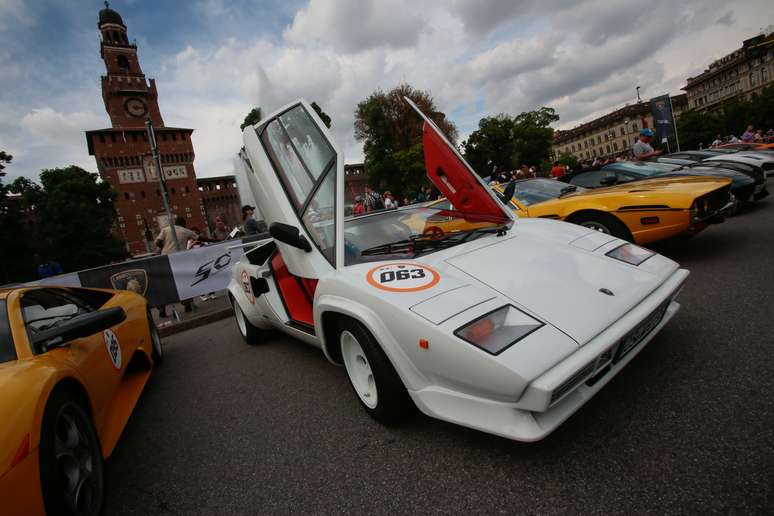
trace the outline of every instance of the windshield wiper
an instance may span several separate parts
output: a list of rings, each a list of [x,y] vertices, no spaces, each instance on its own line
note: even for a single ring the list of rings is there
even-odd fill
[[[574,185],[571,185],[564,187],[561,189],[558,197],[560,198],[567,194],[572,193],[576,191],[578,187]]]
[[[491,233],[500,236],[505,235],[507,231],[507,225],[501,225],[501,226],[470,229],[447,234],[440,238],[434,238],[424,235],[418,235],[411,238],[369,248],[360,252],[361,256],[368,256],[403,253],[410,253],[417,255],[429,250],[434,250],[445,249],[465,242],[474,235]]]

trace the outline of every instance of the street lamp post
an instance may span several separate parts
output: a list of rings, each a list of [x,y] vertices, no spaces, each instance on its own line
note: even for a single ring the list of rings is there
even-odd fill
[[[165,180],[158,152],[155,134],[150,117],[148,117],[145,122],[154,163],[156,167],[162,195],[163,205],[168,218],[168,222],[172,239],[176,251],[181,251],[175,229],[175,225],[169,205]]]

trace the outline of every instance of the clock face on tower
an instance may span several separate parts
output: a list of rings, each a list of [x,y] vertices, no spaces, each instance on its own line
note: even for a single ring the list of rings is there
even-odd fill
[[[134,97],[128,99],[124,102],[124,106],[127,113],[132,116],[136,117],[140,117],[144,116],[147,112],[147,106],[144,100]]]

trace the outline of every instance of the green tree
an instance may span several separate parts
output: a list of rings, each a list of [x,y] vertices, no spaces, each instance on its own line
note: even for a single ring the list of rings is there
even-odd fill
[[[579,166],[579,162],[577,158],[571,153],[565,151],[565,152],[561,154],[557,161],[561,164],[573,170],[578,170]]]
[[[35,268],[32,258],[34,252],[31,244],[33,239],[30,230],[34,228],[30,211],[26,211],[23,206],[23,196],[20,188],[28,181],[24,178],[18,178],[10,185],[3,185],[2,178],[6,173],[1,171],[12,161],[12,156],[0,150],[0,240],[3,244],[0,254],[0,285],[4,284],[29,280],[34,278]]]
[[[76,166],[66,168],[42,170],[40,177],[42,189],[28,189],[26,202],[34,205],[38,230],[38,247],[43,258],[54,259],[60,262],[65,271],[73,271],[106,264],[125,257],[127,253],[123,242],[116,238],[112,232],[116,217],[113,201],[116,195],[107,182],[97,182],[97,174],[88,172]]]
[[[523,164],[530,165],[539,165],[549,159],[554,130],[549,125],[559,120],[553,108],[542,107],[537,110],[522,113],[515,117],[505,114],[482,118],[478,127],[463,144],[464,156],[478,174],[484,176],[490,175],[494,170],[513,170]]]
[[[391,191],[395,194],[406,194],[416,192],[420,186],[428,185],[424,165],[422,146],[422,120],[403,98],[408,97],[429,117],[434,121],[452,143],[456,145],[457,133],[455,125],[447,119],[443,113],[439,112],[430,93],[422,90],[418,90],[407,84],[402,84],[387,92],[378,90],[359,103],[355,112],[355,138],[363,143],[368,182],[373,187]]]
[[[240,126],[240,130],[244,130],[248,125],[254,125],[260,121],[262,117],[261,116],[261,109],[257,107],[251,110],[246,116],[244,120]]]
[[[331,128],[331,118],[322,109],[316,102],[311,102],[311,106],[326,126],[327,128]]]
[[[718,117],[712,113],[700,112],[689,110],[681,113],[677,118],[676,122],[677,130],[682,149],[694,149],[698,148],[699,143],[703,143],[705,147],[715,140],[717,134],[724,132]]]

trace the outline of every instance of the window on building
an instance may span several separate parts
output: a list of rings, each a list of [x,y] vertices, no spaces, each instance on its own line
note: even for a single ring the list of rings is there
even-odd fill
[[[130,198],[130,196],[128,192],[124,192],[124,198],[125,200],[129,200]]]
[[[761,82],[763,83],[767,81],[767,66],[766,68],[765,66],[761,68]]]
[[[189,186],[185,186],[185,193],[190,193],[190,191]]]
[[[119,55],[117,58],[117,64],[120,70],[124,72],[129,72],[130,66],[128,58],[124,55]]]
[[[177,139],[177,134],[176,132],[172,132],[171,135],[173,141],[176,141]]]
[[[597,135],[597,144],[601,144],[602,142],[601,136]]]
[[[756,86],[755,74],[750,72],[749,77],[750,86]]]
[[[618,146],[617,142],[613,141],[612,146],[613,146],[613,150],[616,151],[618,150]]]
[[[161,137],[162,141],[166,141],[167,140],[166,133],[161,133]]]
[[[606,150],[608,154],[611,153],[611,148],[610,144],[607,144],[606,146]]]
[[[171,194],[174,195],[176,194],[176,190],[173,186],[171,189]]]
[[[144,198],[146,197],[145,191],[143,189],[140,193],[141,198],[145,199]]]
[[[105,143],[105,135],[103,134],[99,134],[99,139],[100,143]]]
[[[115,133],[111,133],[111,142],[115,143],[116,141],[116,137]]]
[[[202,192],[204,191],[204,187],[200,185],[199,187],[198,185],[198,189],[201,193]]]
[[[136,133],[132,133],[132,140],[135,142],[139,141],[138,140],[138,134]]]
[[[635,122],[633,122],[632,125],[632,129],[633,131],[637,131],[639,128],[638,129],[638,124]]]

